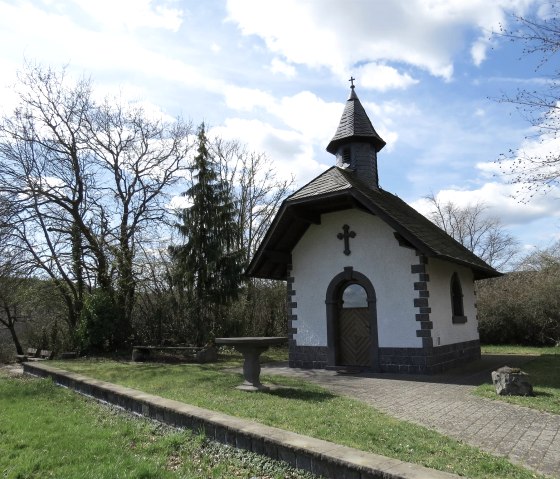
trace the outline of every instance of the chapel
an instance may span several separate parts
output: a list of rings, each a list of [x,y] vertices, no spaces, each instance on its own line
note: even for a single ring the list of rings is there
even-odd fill
[[[498,272],[398,197],[379,187],[378,155],[386,143],[377,133],[358,97],[353,83],[335,135],[325,149],[334,156],[335,164],[287,198],[283,203],[248,268],[247,273],[254,277],[287,281],[288,309],[289,363],[292,368],[331,368],[339,370],[402,373],[438,373],[466,362],[480,358],[480,349],[474,280],[499,276]]]

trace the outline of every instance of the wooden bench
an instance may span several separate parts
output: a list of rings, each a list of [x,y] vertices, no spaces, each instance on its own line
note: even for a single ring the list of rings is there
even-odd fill
[[[21,355],[16,355],[16,361],[20,363],[26,361],[35,359],[39,357],[39,350],[34,348],[27,348],[27,352],[25,354]]]
[[[188,357],[198,363],[205,363],[217,361],[217,351],[215,347],[211,346],[200,347],[190,346],[162,346],[142,345],[138,345],[133,347],[132,356],[132,361],[137,362],[143,362],[149,360],[153,351],[176,353],[180,353],[183,355]]]
[[[53,351],[47,350],[40,350],[33,348],[28,348],[26,354],[22,355],[16,355],[17,362],[34,361],[48,360],[52,359],[54,355]]]
[[[54,352],[49,350],[41,350],[39,356],[38,360],[49,360],[53,359],[54,355]]]

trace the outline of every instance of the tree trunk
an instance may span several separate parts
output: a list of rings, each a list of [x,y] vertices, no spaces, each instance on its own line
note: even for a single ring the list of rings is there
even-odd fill
[[[11,324],[8,328],[12,337],[16,351],[18,355],[22,355],[24,354],[23,349],[19,341],[19,339],[15,330],[15,325]]]

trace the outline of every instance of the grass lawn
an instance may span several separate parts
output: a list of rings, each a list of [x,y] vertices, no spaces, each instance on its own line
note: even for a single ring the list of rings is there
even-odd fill
[[[256,455],[206,441],[202,436],[186,431],[181,431],[150,421],[134,417],[98,403],[56,386],[49,380],[5,377],[0,370],[0,477],[7,479],[24,479],[53,477],[59,479],[121,479],[214,478],[229,479],[233,477],[286,478],[312,478],[313,476]]]
[[[211,365],[134,363],[103,360],[52,362],[52,365],[169,398],[236,416],[249,418],[265,424],[331,441],[375,453],[474,478],[502,478],[506,479],[542,477],[520,467],[513,465],[503,458],[498,458],[422,427],[394,419],[358,401],[334,395],[321,387],[291,378],[263,376],[264,381],[283,385],[283,389],[267,393],[248,393],[234,389],[242,380],[242,375],[221,370],[226,366],[241,364],[241,357]]]
[[[509,355],[507,354],[517,355],[540,356],[546,354],[551,354],[553,355],[560,354],[560,347],[539,347],[516,345],[481,345],[481,350],[482,354]]]
[[[498,396],[492,384],[481,385],[475,390],[475,394],[486,398],[505,401],[510,403],[545,411],[555,414],[560,414],[560,348],[556,347],[541,348],[517,346],[483,346],[483,353],[494,354],[515,354],[534,355],[535,359],[528,362],[522,367],[523,371],[529,374],[529,380],[534,387],[535,397],[505,396]]]

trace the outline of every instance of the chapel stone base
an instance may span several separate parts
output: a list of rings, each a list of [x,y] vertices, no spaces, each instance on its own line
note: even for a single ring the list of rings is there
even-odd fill
[[[379,371],[385,373],[418,374],[437,374],[480,358],[481,356],[479,339],[442,346],[428,346],[424,348],[379,348]],[[291,339],[289,347],[289,366],[294,368],[315,369],[323,369],[328,366],[327,362],[328,348],[321,346],[299,346]]]
[[[289,366],[294,368],[315,369],[325,369],[327,365],[327,361],[328,347],[324,346],[299,346],[295,344],[295,340],[289,340]]]

